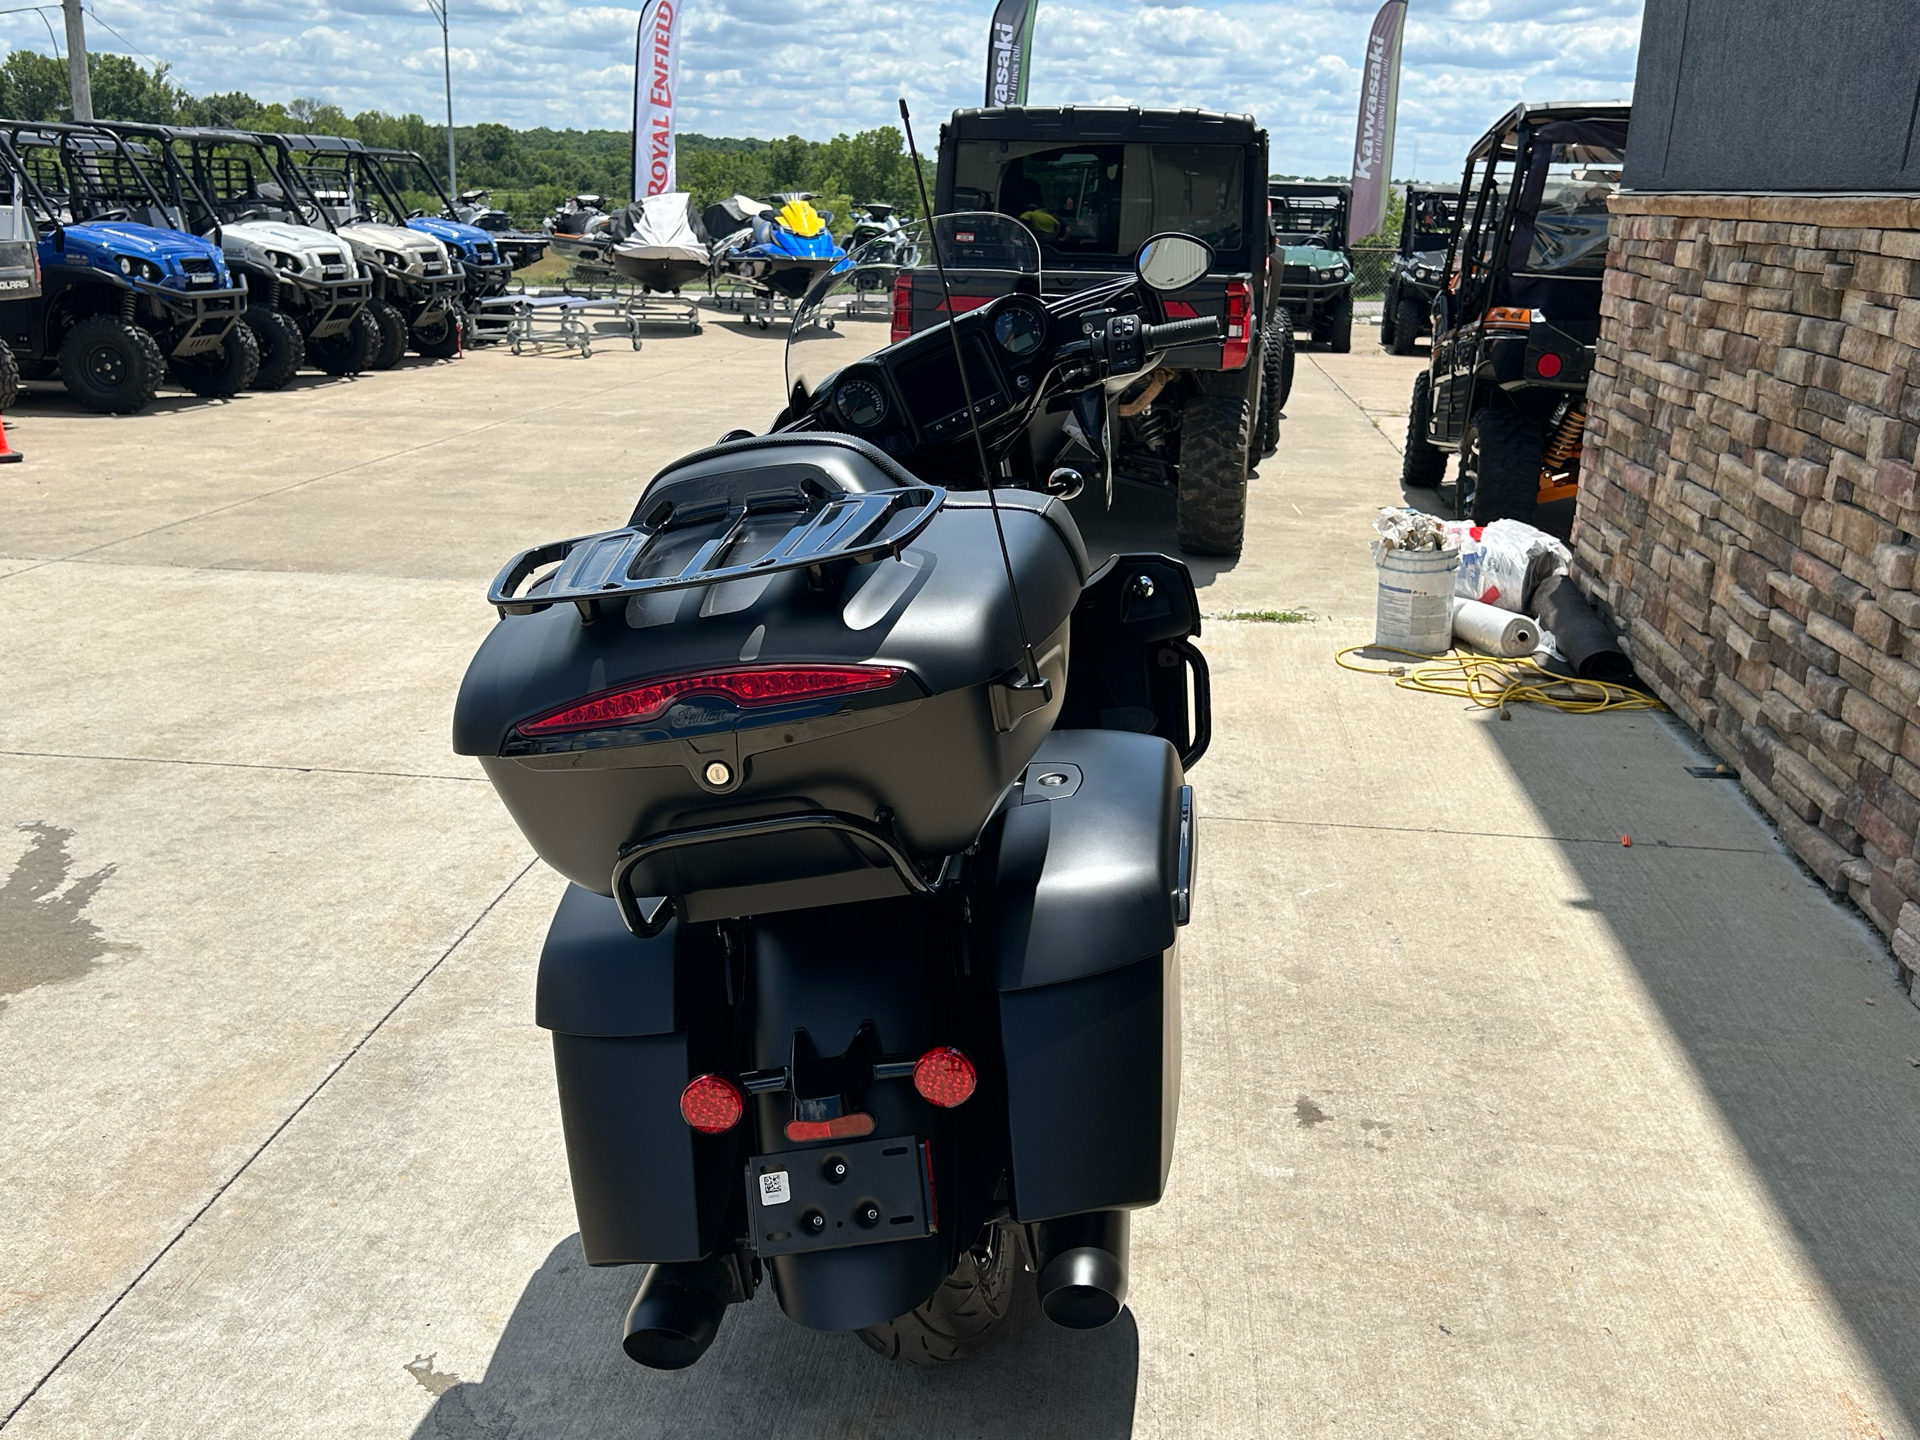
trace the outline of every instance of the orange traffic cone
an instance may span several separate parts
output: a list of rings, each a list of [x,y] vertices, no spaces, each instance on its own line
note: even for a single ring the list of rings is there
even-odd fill
[[[24,458],[22,453],[11,448],[6,438],[4,420],[0,416],[0,464],[23,462]]]

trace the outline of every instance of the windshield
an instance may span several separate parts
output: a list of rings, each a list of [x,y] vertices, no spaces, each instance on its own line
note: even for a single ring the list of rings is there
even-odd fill
[[[1529,191],[1538,185],[1539,202],[1531,218],[1530,237],[1524,221],[1515,238],[1527,240],[1526,272],[1600,277],[1605,267],[1609,211],[1607,201],[1619,189],[1623,157],[1617,150],[1593,145],[1554,145],[1542,180],[1537,173],[1528,180]]]
[[[795,312],[785,353],[789,403],[804,403],[833,373],[915,332],[943,322],[947,314],[926,221],[914,221],[862,245],[812,285]],[[1016,289],[1038,294],[1042,269],[1040,243],[1019,221],[998,213],[968,212],[937,217],[930,228],[953,293],[953,310],[963,312]]]
[[[1274,242],[1283,245],[1310,245],[1333,249],[1342,248],[1344,198],[1336,195],[1315,196],[1285,195],[1270,195],[1269,204]]]

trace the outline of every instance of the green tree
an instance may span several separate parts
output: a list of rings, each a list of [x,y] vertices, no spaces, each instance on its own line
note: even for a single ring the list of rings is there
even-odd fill
[[[23,120],[54,120],[70,114],[68,72],[64,62],[54,57],[27,50],[15,50],[0,65],[0,115]]]
[[[183,90],[168,81],[169,65],[159,63],[150,71],[133,58],[110,53],[88,55],[88,69],[96,118],[169,124],[175,121],[181,102],[188,98]]]

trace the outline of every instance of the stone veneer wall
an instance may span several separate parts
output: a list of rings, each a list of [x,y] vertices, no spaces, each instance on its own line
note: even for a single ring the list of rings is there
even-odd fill
[[[1600,342],[1574,533],[1575,579],[1623,632],[1639,671],[1731,766],[1798,855],[1835,891],[1851,897],[1889,938],[1910,991],[1920,1004],[1920,602],[1915,568],[1920,509],[1915,463],[1920,430],[1920,198],[1626,194],[1614,198]]]

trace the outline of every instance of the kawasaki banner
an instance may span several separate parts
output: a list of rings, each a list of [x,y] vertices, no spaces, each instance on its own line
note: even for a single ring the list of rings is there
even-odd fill
[[[985,101],[988,106],[1024,105],[1027,100],[1031,39],[1039,0],[999,0],[991,23]]]
[[[1407,0],[1386,0],[1376,17],[1369,36],[1361,91],[1352,173],[1350,237],[1356,240],[1375,233],[1385,218],[1389,200],[1399,69]]]
[[[637,32],[633,159],[633,200],[675,191],[675,149],[678,48],[682,17],[679,0],[646,0]]]

